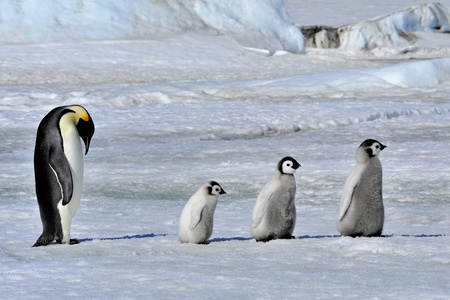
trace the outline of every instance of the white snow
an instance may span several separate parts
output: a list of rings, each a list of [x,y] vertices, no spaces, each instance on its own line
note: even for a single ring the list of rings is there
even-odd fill
[[[113,1],[21,1],[5,0],[0,2],[0,232],[0,293],[4,299],[84,298],[89,299],[195,298],[240,299],[271,298],[446,299],[450,294],[449,192],[450,120],[450,46],[448,33],[415,31],[414,51],[402,51],[405,46],[386,43],[374,49],[302,49],[303,41],[293,24],[348,26],[403,12],[423,4],[419,1],[293,0],[279,1]],[[71,235],[82,242],[77,245],[53,245],[37,248],[31,247],[42,231],[34,189],[33,156],[36,129],[43,116],[55,106],[77,103],[87,107],[97,127],[85,163],[84,188],[80,208],[72,223]],[[355,163],[354,153],[360,142],[371,137],[388,146],[379,156],[384,170],[383,186],[386,214],[384,238],[342,238],[336,230],[342,188]],[[277,162],[286,155],[294,156],[302,166],[296,173],[297,188],[295,240],[280,240],[257,244],[250,236],[251,214],[259,191],[272,175]],[[208,180],[217,180],[228,194],[220,197],[214,217],[214,229],[209,245],[180,244],[177,237],[178,223],[182,208],[198,187]],[[414,27],[418,19],[411,18],[401,26]],[[450,0],[439,4],[449,12]]]

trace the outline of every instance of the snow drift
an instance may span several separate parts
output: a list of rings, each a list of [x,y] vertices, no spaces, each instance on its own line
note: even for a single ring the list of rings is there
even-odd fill
[[[1,3],[0,16],[0,43],[22,43],[63,42],[93,40],[140,39],[158,38],[188,31],[198,31],[211,34],[226,34],[234,36],[245,46],[268,49],[271,51],[284,50],[294,53],[304,53],[304,41],[300,30],[294,25],[289,16],[282,1],[256,0],[243,1],[235,0],[228,1],[212,0],[203,1],[199,0],[171,0],[167,1],[147,0],[128,1],[122,0],[107,2],[99,0],[90,1],[86,0],[51,1],[23,0],[6,0]]]

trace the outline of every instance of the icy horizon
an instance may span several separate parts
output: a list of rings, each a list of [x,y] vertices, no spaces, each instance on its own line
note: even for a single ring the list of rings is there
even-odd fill
[[[172,0],[167,2],[153,1],[117,1],[113,3],[107,3],[95,1],[67,1],[63,3],[56,1],[44,4],[35,0],[18,1],[12,0],[4,0],[2,4],[0,27],[0,44],[66,43],[108,40],[137,40],[160,39],[190,32],[211,35],[226,35],[231,36],[246,47],[265,49],[272,53],[281,50],[301,54],[305,54],[305,38],[300,30],[314,30],[307,34],[307,47],[329,48],[328,47],[350,50],[372,50],[376,48],[405,47],[415,44],[418,38],[413,32],[450,32],[450,16],[448,7],[440,3],[431,3],[408,7],[393,13],[373,17],[367,20],[361,20],[354,24],[341,24],[333,27],[320,23],[305,26],[301,24],[295,25],[282,1],[259,1],[253,0],[244,2],[235,0],[226,2],[211,0],[205,2],[194,0],[186,1]]]

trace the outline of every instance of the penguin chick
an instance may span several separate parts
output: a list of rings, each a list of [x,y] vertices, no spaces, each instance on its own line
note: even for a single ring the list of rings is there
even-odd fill
[[[273,239],[286,238],[293,238],[292,235],[296,221],[296,212],[295,201],[296,185],[294,175],[295,171],[301,166],[293,157],[284,157],[278,164],[275,174],[272,178],[263,188],[260,192],[255,204],[252,217],[251,235],[258,241],[268,241]]]
[[[218,196],[226,193],[218,183],[214,181],[210,181],[199,188],[195,194],[188,200],[181,214],[179,224],[179,231],[178,235],[181,243],[194,243],[201,244],[205,243],[211,235],[213,230],[213,218],[218,200]]]
[[[85,155],[89,151],[90,141],[96,128],[90,115],[82,106],[76,105],[58,107],[49,112],[40,123],[37,132],[34,159],[34,165],[36,192],[43,228],[43,232],[34,245],[34,247],[47,245],[54,240],[58,243],[77,243],[78,241],[70,239],[70,228],[72,220],[79,206],[81,197],[84,165],[82,148],[80,138],[82,139],[85,145]]]
[[[380,236],[383,230],[384,218],[384,210],[382,194],[382,167],[378,157],[380,153],[386,146],[373,139],[366,139],[358,148],[356,152],[356,159],[357,163],[345,183],[341,200],[337,228],[342,235],[354,237],[359,236]]]

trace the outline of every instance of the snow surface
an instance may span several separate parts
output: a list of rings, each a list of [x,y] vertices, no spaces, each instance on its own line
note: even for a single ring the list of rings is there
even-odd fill
[[[117,27],[99,26],[84,27],[80,22],[100,13],[103,1],[93,1],[74,16],[68,13],[69,3],[80,5],[85,2],[53,1],[42,7],[49,14],[65,9],[56,26],[37,11],[43,1],[2,1],[1,28],[11,28],[15,18],[6,18],[3,7],[21,7],[35,17],[36,33],[56,40],[23,39],[22,34],[0,46],[0,293],[4,299],[85,298],[89,299],[196,298],[269,298],[448,299],[450,295],[449,180],[450,130],[450,74],[449,37],[447,33],[415,32],[420,38],[414,51],[403,52],[392,45],[381,45],[389,50],[307,49],[304,55],[288,53],[284,47],[268,47],[270,38],[258,36],[254,45],[246,45],[230,27],[219,32],[204,28],[179,26],[193,10],[152,19],[155,35],[116,36]],[[97,127],[85,163],[85,180],[82,203],[72,225],[72,237],[82,241],[77,245],[53,245],[37,248],[31,247],[42,231],[34,190],[33,155],[36,129],[43,116],[55,106],[77,103],[87,107]],[[366,137],[376,139],[388,146],[381,154],[386,215],[384,238],[341,238],[336,229],[343,183],[355,164],[355,150]],[[361,22],[423,4],[418,1],[310,1],[286,0],[286,13],[280,1],[268,1],[253,7],[254,20],[259,20],[273,32],[283,32],[284,25],[260,16],[280,16],[287,23],[339,26]],[[271,177],[278,160],[289,154],[303,165],[297,172],[297,212],[296,239],[256,243],[250,236],[252,210],[260,189]],[[180,244],[177,237],[179,215],[189,197],[207,180],[217,180],[228,193],[219,199],[210,245]],[[114,17],[118,25],[151,11],[140,2],[137,8],[124,1]],[[220,1],[200,2],[209,5],[208,19],[219,24],[228,13],[219,9]],[[60,30],[71,31],[74,25],[90,36],[61,39]],[[235,3],[234,9],[246,11],[250,6]],[[256,36],[248,27],[241,36]],[[450,1],[440,1],[448,10]],[[197,1],[185,1],[193,8]],[[166,2],[176,6],[182,2]],[[280,45],[277,36],[273,45]]]

